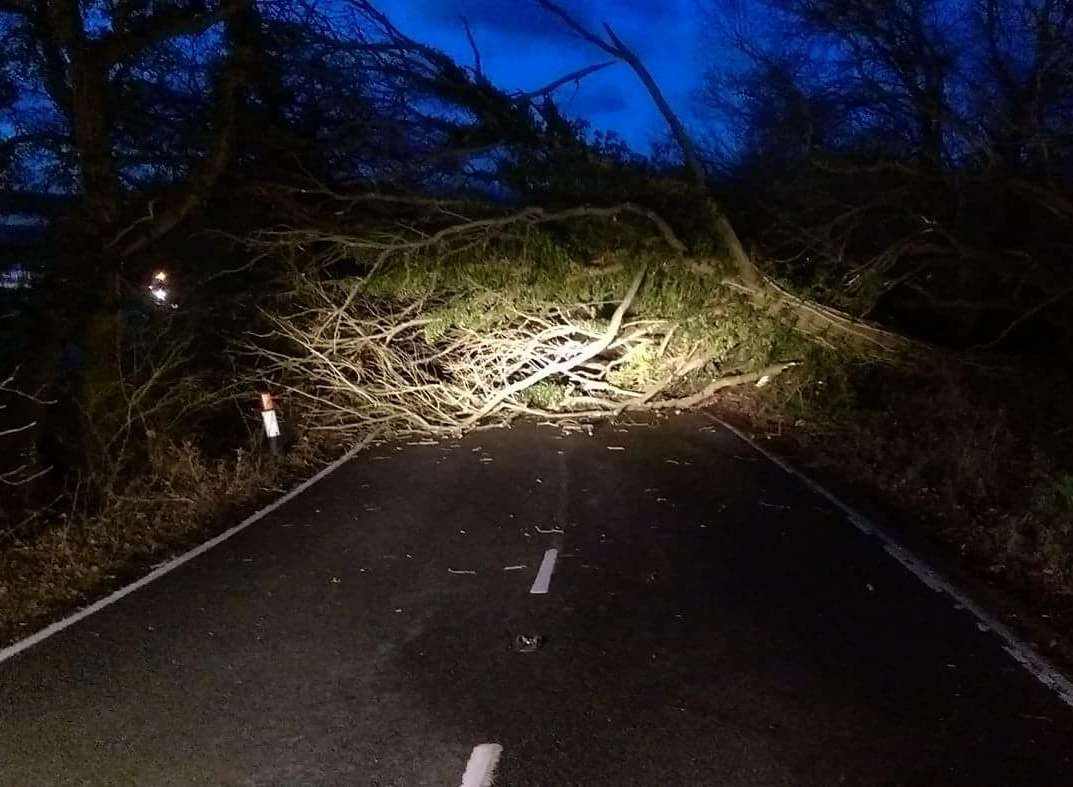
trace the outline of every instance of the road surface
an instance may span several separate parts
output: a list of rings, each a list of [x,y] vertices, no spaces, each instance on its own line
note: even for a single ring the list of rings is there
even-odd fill
[[[720,426],[695,415],[653,425],[601,425],[591,437],[533,425],[472,434],[460,442],[379,448],[349,463],[238,535],[102,610],[0,664],[0,785],[458,785],[475,745],[501,745],[495,784],[513,787],[584,785],[944,785],[1073,785],[1073,709],[1007,654],[997,636],[896,562],[879,541],[849,525],[845,514]]]

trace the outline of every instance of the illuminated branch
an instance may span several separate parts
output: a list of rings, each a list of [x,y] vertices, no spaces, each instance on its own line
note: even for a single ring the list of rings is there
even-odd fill
[[[610,207],[578,207],[555,211],[547,211],[539,207],[531,207],[512,214],[467,220],[455,213],[460,219],[431,233],[409,228],[400,230],[400,235],[360,236],[309,229],[285,229],[259,232],[247,241],[248,246],[262,252],[321,246],[326,248],[319,260],[326,264],[353,257],[356,253],[367,252],[374,255],[367,273],[371,277],[394,257],[434,249],[447,253],[458,253],[486,240],[500,231],[519,226],[532,226],[585,218],[612,218],[622,215],[640,216],[653,224],[667,245],[677,254],[683,254],[687,249],[667,222],[655,212],[631,203]],[[424,206],[446,206],[450,203],[405,200]],[[401,200],[395,197],[384,197],[387,202]],[[374,195],[363,195],[370,200]]]
[[[643,266],[635,276],[625,297],[616,309],[605,331],[597,340],[586,345],[578,353],[536,371],[524,378],[505,387],[498,392],[476,412],[463,421],[462,428],[470,428],[512,396],[555,374],[561,374],[584,364],[606,350],[618,335],[625,314],[636,296],[647,269]]]

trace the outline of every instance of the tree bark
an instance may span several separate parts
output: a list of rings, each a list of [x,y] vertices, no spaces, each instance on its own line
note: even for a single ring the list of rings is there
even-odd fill
[[[119,217],[119,192],[114,163],[110,130],[111,126],[107,104],[107,84],[105,71],[89,53],[79,53],[74,59],[71,70],[71,103],[70,120],[81,165],[83,200],[88,215],[102,229],[112,226]]]

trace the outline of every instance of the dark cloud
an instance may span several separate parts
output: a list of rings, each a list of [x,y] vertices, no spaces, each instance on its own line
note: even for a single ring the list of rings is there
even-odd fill
[[[608,21],[613,23],[617,17],[624,17],[655,21],[666,19],[677,19],[684,15],[694,16],[698,10],[694,4],[677,0],[612,0],[603,4],[603,9]]]
[[[565,106],[572,115],[585,117],[603,114],[611,114],[621,112],[627,109],[628,105],[626,97],[620,87],[614,84],[607,84],[596,87],[588,87],[582,90],[574,97],[565,102]]]
[[[564,38],[572,36],[560,20],[539,7],[534,0],[422,0],[416,5],[425,23],[439,25],[458,25],[460,17],[466,17],[472,26],[504,33],[549,38]],[[595,20],[595,3],[591,0],[560,0],[559,4],[580,22],[591,26]],[[631,0],[636,3],[642,0]]]
[[[409,0],[408,4],[413,11],[419,24],[442,29],[460,29],[463,15],[475,29],[536,41],[560,40],[574,42],[583,49],[587,49],[559,18],[539,7],[536,0]],[[638,53],[646,55],[675,46],[673,27],[697,13],[692,0],[555,0],[579,23],[603,38],[603,22],[609,22]]]

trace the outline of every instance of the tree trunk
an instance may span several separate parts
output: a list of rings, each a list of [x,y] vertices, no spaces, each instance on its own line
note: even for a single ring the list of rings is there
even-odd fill
[[[97,224],[98,235],[116,223],[119,211],[119,195],[113,157],[107,97],[108,88],[106,72],[89,53],[82,52],[76,57],[71,69],[71,99],[70,118],[81,165],[84,204],[89,218]]]

